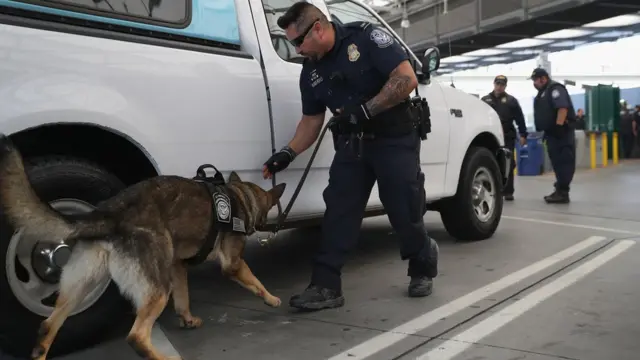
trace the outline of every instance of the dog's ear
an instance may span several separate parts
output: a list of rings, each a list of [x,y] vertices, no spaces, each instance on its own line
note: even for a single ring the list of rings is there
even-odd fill
[[[242,181],[239,176],[235,171],[232,171],[229,177],[228,183],[229,182],[242,182]]]
[[[274,204],[278,201],[284,192],[286,187],[286,183],[281,183],[274,187],[270,190],[268,192]]]

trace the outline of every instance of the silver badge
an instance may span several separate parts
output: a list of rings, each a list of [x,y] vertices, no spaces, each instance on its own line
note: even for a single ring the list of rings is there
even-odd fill
[[[378,47],[383,48],[387,47],[392,44],[393,44],[393,37],[384,31],[380,29],[375,29],[371,32],[370,36],[371,40],[375,42],[378,46]]]
[[[224,194],[220,193],[215,193],[213,197],[217,215],[217,219],[221,222],[230,223],[231,220],[230,215],[231,209],[229,197]]]

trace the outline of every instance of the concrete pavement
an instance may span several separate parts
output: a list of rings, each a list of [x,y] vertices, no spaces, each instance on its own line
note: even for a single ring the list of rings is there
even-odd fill
[[[455,242],[445,232],[437,214],[428,214],[426,218],[429,231],[440,243],[440,276],[436,279],[434,294],[424,300],[406,297],[406,263],[399,260],[398,249],[386,217],[367,219],[364,224],[359,249],[344,270],[343,280],[346,304],[343,308],[312,313],[299,313],[287,307],[288,297],[306,287],[309,274],[309,260],[319,239],[318,234],[302,230],[286,232],[265,247],[255,245],[247,249],[246,259],[255,274],[272,293],[283,300],[283,307],[271,309],[238,285],[221,277],[216,265],[204,265],[191,271],[190,284],[193,313],[206,321],[200,329],[181,331],[171,306],[165,311],[154,334],[154,343],[182,355],[185,360],[226,359],[280,360],[351,359],[493,360],[530,359],[630,360],[638,358],[640,326],[635,320],[640,312],[640,287],[633,281],[640,272],[636,264],[640,249],[636,241],[640,234],[640,197],[634,194],[640,187],[640,163],[627,163],[617,167],[577,173],[570,205],[546,205],[541,198],[552,190],[553,177],[516,177],[516,202],[506,204],[503,220],[494,238],[480,242]],[[96,359],[138,359],[123,340],[130,324],[124,324],[122,334],[99,347],[61,358],[65,360]]]

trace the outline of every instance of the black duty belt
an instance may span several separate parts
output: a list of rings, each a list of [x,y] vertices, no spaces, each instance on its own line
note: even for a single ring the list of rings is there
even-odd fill
[[[214,248],[217,237],[219,232],[238,232],[246,235],[246,228],[243,220],[233,215],[237,212],[238,204],[235,198],[229,195],[228,190],[222,175],[213,165],[205,164],[198,168],[196,177],[192,179],[199,182],[208,190],[212,200],[212,218],[210,222],[209,232],[203,244],[196,254],[192,257],[183,261],[189,265],[198,265],[204,262]],[[213,177],[207,177],[204,168],[213,168],[216,172]]]
[[[415,121],[412,116],[410,109],[410,104],[408,101],[397,105],[374,117],[370,120],[366,121],[362,127],[344,122],[337,121],[331,128],[332,134],[339,135],[361,134],[362,138],[389,137],[406,135],[415,129]]]

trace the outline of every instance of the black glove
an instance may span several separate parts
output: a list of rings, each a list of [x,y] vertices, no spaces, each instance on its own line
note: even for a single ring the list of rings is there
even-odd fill
[[[355,105],[342,108],[340,112],[331,119],[334,121],[330,129],[334,132],[338,129],[337,133],[357,133],[362,131],[363,124],[371,118],[365,105]]]
[[[267,166],[270,173],[274,174],[283,170],[287,168],[297,155],[289,146],[285,146],[279,151],[275,153],[263,164]]]
[[[369,113],[364,104],[360,105],[355,105],[344,107],[340,113],[337,117],[339,121],[344,121],[349,123],[353,125],[358,125],[366,121],[370,120],[371,117]]]

